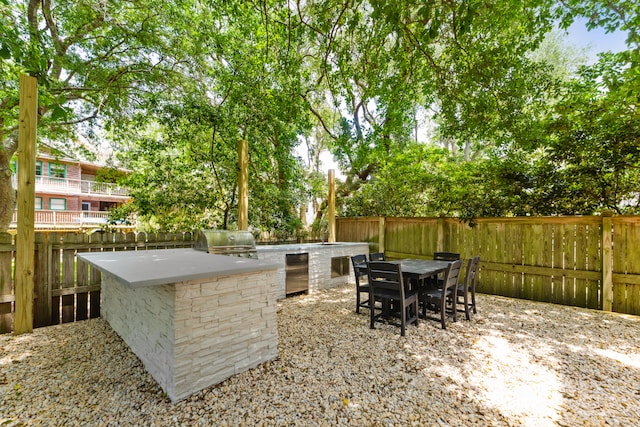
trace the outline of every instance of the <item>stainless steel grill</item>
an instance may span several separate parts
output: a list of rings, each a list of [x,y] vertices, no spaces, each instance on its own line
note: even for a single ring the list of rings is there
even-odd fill
[[[209,253],[222,255],[258,259],[254,236],[248,231],[211,230],[200,230],[197,234],[194,249],[204,251]]]

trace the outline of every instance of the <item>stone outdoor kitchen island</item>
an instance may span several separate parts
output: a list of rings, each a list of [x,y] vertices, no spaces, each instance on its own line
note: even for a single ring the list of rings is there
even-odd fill
[[[166,250],[81,253],[79,257],[102,272],[101,307],[102,316],[140,359],[146,369],[174,402],[183,399],[196,392],[277,357],[276,282],[276,264],[267,261],[208,254],[190,249],[166,249]]]

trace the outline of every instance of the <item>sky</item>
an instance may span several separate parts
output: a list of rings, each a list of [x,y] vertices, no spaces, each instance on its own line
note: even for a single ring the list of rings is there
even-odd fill
[[[575,22],[568,28],[567,42],[578,47],[583,47],[588,49],[588,63],[591,64],[597,62],[597,53],[609,51],[614,52],[619,52],[627,48],[625,43],[626,37],[626,33],[618,31],[606,34],[603,29],[599,28],[588,31],[585,26],[586,20],[582,19]]]

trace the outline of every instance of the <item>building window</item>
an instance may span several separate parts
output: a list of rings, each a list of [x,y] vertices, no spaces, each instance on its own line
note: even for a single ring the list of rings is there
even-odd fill
[[[66,165],[49,163],[49,175],[50,177],[61,178],[66,178]]]
[[[35,166],[35,175],[37,176],[41,176],[42,174],[42,161],[36,161]],[[17,160],[13,160],[11,163],[10,167],[14,174],[17,174],[17,169],[18,167]]]
[[[49,209],[52,210],[66,210],[66,199],[62,198],[50,198],[49,201]]]
[[[91,209],[90,210],[91,205],[90,202],[82,202],[82,211],[90,211]]]
[[[42,197],[35,197],[34,209],[37,210],[42,210],[43,208],[43,201]]]

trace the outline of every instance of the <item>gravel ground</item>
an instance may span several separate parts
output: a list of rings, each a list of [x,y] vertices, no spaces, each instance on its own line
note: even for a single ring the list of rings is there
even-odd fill
[[[166,426],[298,425],[455,426],[563,426],[638,425],[640,418],[640,317],[606,314],[601,312],[483,295],[479,295],[479,313],[470,321],[461,320],[442,331],[437,321],[427,320],[408,328],[406,337],[399,337],[399,328],[387,324],[369,330],[367,310],[356,316],[353,286],[283,300],[278,305],[279,358],[198,393],[173,405],[135,357],[102,318],[40,329],[23,336],[0,335],[0,425],[76,426]]]

